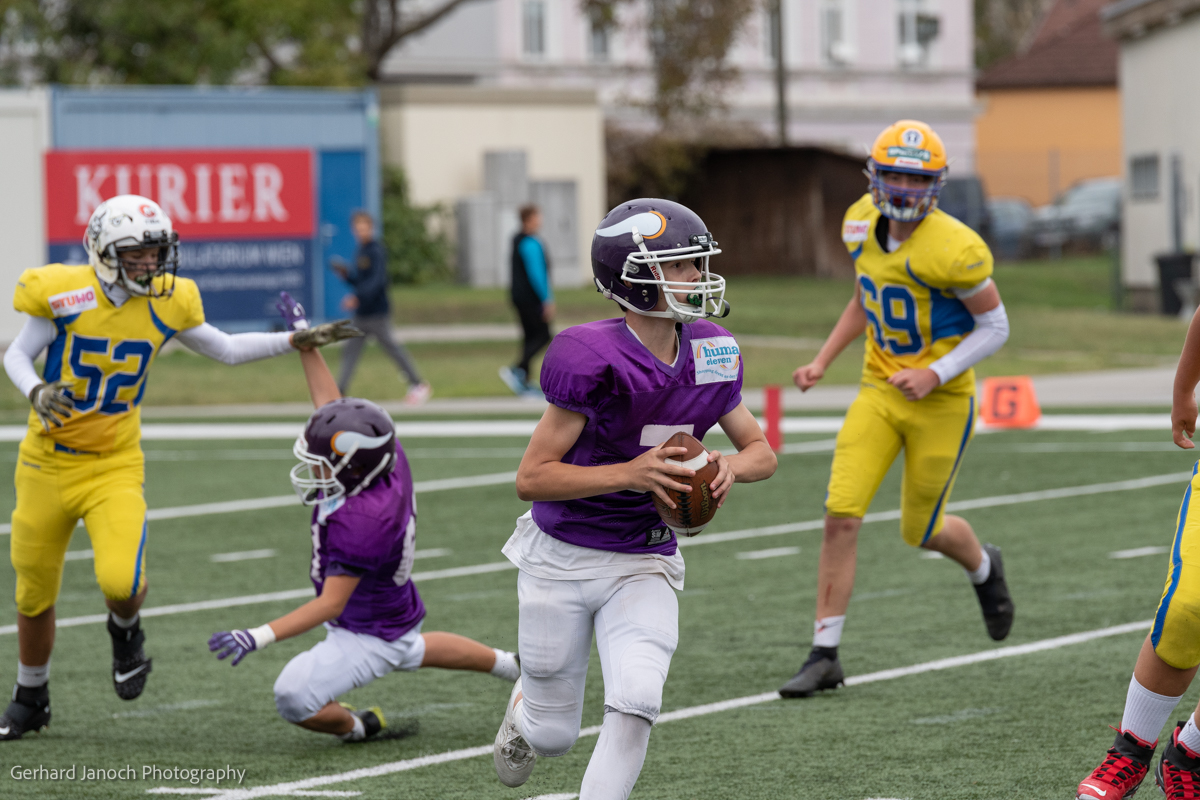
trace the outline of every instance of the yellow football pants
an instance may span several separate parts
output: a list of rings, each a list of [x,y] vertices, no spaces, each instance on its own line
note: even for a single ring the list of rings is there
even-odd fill
[[[904,452],[901,509],[901,532],[906,543],[918,547],[942,530],[944,511],[965,451],[975,429],[975,397],[935,391],[918,402],[907,401],[899,390],[883,381],[862,383],[859,394],[849,409],[837,440],[825,508],[828,515],[836,517],[863,517],[881,483],[902,448]]]
[[[1175,536],[1171,548],[1169,572],[1163,594],[1155,616],[1151,634],[1151,641],[1157,655],[1167,664],[1178,669],[1190,669],[1200,665],[1200,503],[1196,502],[1200,487],[1200,477],[1197,473],[1198,464],[1193,470],[1193,476],[1184,496],[1177,518]]]
[[[78,521],[83,518],[92,544],[96,579],[106,598],[127,601],[145,587],[146,506],[143,493],[145,459],[139,446],[101,455],[66,451],[47,438],[29,436],[21,444],[14,481],[17,501],[12,517],[11,560],[16,573],[16,602],[19,613],[35,617],[55,604],[61,585],[64,555]]]

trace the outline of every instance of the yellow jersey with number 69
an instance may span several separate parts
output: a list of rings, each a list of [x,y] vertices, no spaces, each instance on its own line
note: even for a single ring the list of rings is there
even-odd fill
[[[187,278],[176,278],[173,294],[164,298],[132,296],[117,308],[105,295],[92,267],[55,264],[25,270],[18,280],[14,300],[15,310],[51,320],[57,328],[57,336],[47,351],[43,376],[46,381],[68,380],[75,409],[62,427],[45,432],[35,413],[29,415],[30,438],[50,437],[58,450],[101,453],[137,446],[140,440],[140,405],[145,389],[148,369],[159,350],[177,332],[204,323],[204,314],[198,286]]]
[[[886,379],[902,369],[926,368],[955,347],[974,327],[974,319],[953,291],[974,288],[993,274],[993,256],[980,236],[964,224],[937,208],[922,220],[911,236],[890,254],[885,247],[888,221],[876,208],[869,193],[849,208],[843,222],[842,237],[854,261],[860,299],[868,320],[863,380]],[[961,394],[974,394],[975,378],[971,368],[935,390]]]

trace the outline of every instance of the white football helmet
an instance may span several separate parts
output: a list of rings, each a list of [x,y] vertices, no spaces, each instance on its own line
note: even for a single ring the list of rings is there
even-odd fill
[[[169,297],[173,291],[178,262],[178,234],[174,232],[171,221],[154,201],[138,195],[121,195],[102,202],[91,215],[83,241],[91,265],[100,279],[108,284],[119,284],[134,296]],[[153,265],[132,262],[123,258],[121,254],[157,247],[157,258]]]

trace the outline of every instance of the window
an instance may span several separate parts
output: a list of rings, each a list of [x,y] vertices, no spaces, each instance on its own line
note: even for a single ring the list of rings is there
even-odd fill
[[[825,64],[837,66],[848,64],[852,59],[853,52],[849,41],[848,30],[849,29],[847,8],[844,0],[823,0],[820,10],[821,53]]]
[[[599,18],[593,18],[590,23],[589,51],[593,60],[602,61],[608,60],[610,53],[610,26]]]
[[[898,0],[898,60],[902,66],[920,66],[928,63],[932,44],[939,34],[940,19],[926,9],[924,0]]]
[[[1136,156],[1131,159],[1130,165],[1131,187],[1131,197],[1135,200],[1157,200],[1160,192],[1159,157],[1156,153],[1151,155]]]
[[[523,51],[526,56],[543,56],[545,52],[545,22],[546,12],[544,0],[524,0],[522,9],[523,37]]]

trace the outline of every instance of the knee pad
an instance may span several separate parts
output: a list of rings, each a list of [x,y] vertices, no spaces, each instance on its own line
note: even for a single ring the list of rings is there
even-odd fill
[[[302,653],[287,664],[275,682],[273,689],[277,711],[284,720],[293,723],[299,723],[317,713],[323,705],[309,689],[309,678],[311,674],[311,665],[306,658],[310,653]]]
[[[578,737],[579,727],[567,720],[559,718],[544,719],[533,723],[527,715],[523,715],[521,722],[522,736],[538,756],[551,757],[563,756],[570,751]]]

